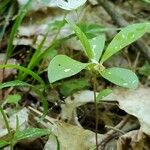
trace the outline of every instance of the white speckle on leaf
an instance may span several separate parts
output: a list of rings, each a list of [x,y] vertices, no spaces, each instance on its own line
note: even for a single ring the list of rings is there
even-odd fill
[[[118,49],[117,45],[115,48],[116,49]]]
[[[122,33],[122,38],[125,39],[125,35],[123,34]]]
[[[92,63],[99,64],[98,61],[94,60],[96,59],[91,59]]]
[[[96,47],[96,46],[97,45],[93,45],[92,47],[94,51]]]
[[[136,80],[135,80],[131,82],[133,83],[132,84],[136,83]]]
[[[72,69],[65,69],[64,72],[68,72]]]
[[[111,73],[112,72],[108,72],[109,76]]]
[[[123,83],[124,86],[127,86],[129,84],[127,83]]]
[[[135,37],[134,33],[131,38],[134,38]]]

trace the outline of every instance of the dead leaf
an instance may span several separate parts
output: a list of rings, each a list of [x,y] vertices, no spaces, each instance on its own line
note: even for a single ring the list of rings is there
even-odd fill
[[[146,135],[138,130],[134,130],[136,131],[131,131],[124,135],[119,138],[117,142],[117,150],[125,150],[129,149],[136,150],[148,150],[150,149],[150,145],[149,140],[150,142],[150,137]]]
[[[62,121],[58,121],[55,125],[55,127],[53,124],[52,131],[55,136],[57,136],[60,145],[60,149],[63,150],[88,150],[93,147],[94,149],[95,145],[95,133],[91,131],[87,130],[84,129],[76,126],[71,125]],[[52,145],[49,148],[48,143],[50,146],[49,142],[54,144],[55,143],[56,145],[56,142],[52,142],[51,139],[51,135],[50,138],[48,142],[45,146],[45,150],[53,150]],[[101,141],[103,136],[99,134],[99,136],[98,134],[99,142]]]
[[[135,90],[131,90],[119,89],[114,90],[113,93],[106,97],[105,99],[110,100],[117,100],[119,103],[120,110],[121,109],[125,111],[129,114],[134,116],[137,117],[140,122],[141,128],[142,131],[147,134],[150,135],[150,101],[150,88],[147,88],[141,87]]]

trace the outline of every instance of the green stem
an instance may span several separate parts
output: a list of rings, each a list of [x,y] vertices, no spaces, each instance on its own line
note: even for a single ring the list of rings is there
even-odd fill
[[[8,133],[11,133],[11,129],[10,129],[9,125],[6,114],[5,113],[2,107],[0,105],[0,111],[3,117],[6,127],[8,131]]]
[[[95,134],[96,146],[96,150],[98,150],[98,107],[96,99],[96,78],[94,72],[93,74],[93,86],[94,96],[95,110]]]
[[[3,117],[6,127],[8,131],[8,133],[11,137],[12,136],[11,132],[11,128],[10,128],[8,120],[6,115],[2,107],[0,105],[0,111]],[[9,138],[11,139],[10,144],[10,149],[13,150],[13,138]]]

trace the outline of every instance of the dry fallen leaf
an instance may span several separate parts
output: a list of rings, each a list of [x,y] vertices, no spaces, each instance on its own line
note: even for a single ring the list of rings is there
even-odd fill
[[[111,94],[103,99],[104,100],[118,101],[120,109],[124,110],[125,111],[129,114],[134,116],[138,118],[139,121],[141,126],[141,130],[145,133],[149,135],[150,135],[150,93],[150,88],[139,87],[139,88],[135,90],[121,89],[114,89],[112,93],[113,94]],[[93,92],[91,91],[81,91],[83,92],[79,92],[73,95],[74,99],[72,101],[70,96],[65,100],[66,104],[62,105],[62,110],[61,117],[67,119],[71,119],[73,115],[76,108],[89,102],[94,102],[93,96]]]
[[[94,149],[95,145],[95,133],[91,131],[87,130],[84,129],[76,126],[71,125],[62,121],[58,121],[55,125],[54,124],[52,128],[52,132],[56,137],[57,135],[58,142],[59,140],[60,148],[62,150],[88,150],[93,147]],[[56,143],[53,136],[50,136],[50,138],[48,142],[47,142],[45,146],[45,150],[53,150],[54,145],[51,144],[56,144]],[[102,140],[103,136],[103,135],[98,134],[99,142]],[[55,146],[56,148],[56,145]]]
[[[106,97],[105,99],[113,100],[117,100],[119,103],[120,110],[121,109],[125,111],[129,114],[134,116],[137,117],[140,122],[141,128],[142,131],[147,134],[150,135],[150,101],[150,88],[147,88],[141,87],[135,90],[131,90],[119,89],[114,90],[113,93]]]
[[[120,137],[117,142],[117,150],[126,150],[130,148],[134,150],[148,150],[150,149],[150,145],[149,140],[150,142],[150,137],[144,134],[141,131],[137,130],[133,130],[135,131],[131,131]]]

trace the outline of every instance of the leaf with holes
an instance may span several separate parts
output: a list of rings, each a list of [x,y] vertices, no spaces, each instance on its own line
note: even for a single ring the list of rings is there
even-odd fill
[[[101,62],[102,63],[112,56],[112,55],[116,53],[123,48],[132,43],[138,39],[142,36],[147,32],[149,31],[150,27],[150,23],[136,23],[138,24],[133,24],[126,27],[121,30],[113,39],[106,49],[106,50],[102,57]]]
[[[56,81],[64,78],[69,77],[76,74],[87,67],[90,64],[88,63],[82,63],[72,59],[70,57],[63,55],[58,55],[54,57],[50,63],[48,67],[48,78],[50,83],[52,83]]]
[[[94,60],[98,62],[100,58],[104,48],[105,42],[105,35],[103,34],[101,35],[100,35],[90,40],[90,44],[92,48],[94,56]]]
[[[117,85],[128,88],[134,89],[138,87],[138,83],[139,83],[138,79],[135,73],[130,70],[122,68],[114,67],[113,68],[109,68],[102,71],[99,73],[103,76],[102,77]]]

